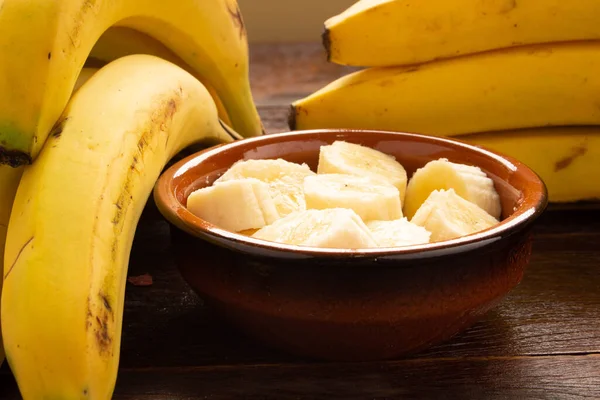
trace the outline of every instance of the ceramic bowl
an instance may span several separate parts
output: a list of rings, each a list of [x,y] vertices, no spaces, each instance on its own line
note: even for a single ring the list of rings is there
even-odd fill
[[[170,224],[177,265],[185,279],[201,298],[230,323],[268,345],[300,356],[331,360],[371,360],[395,358],[419,351],[446,340],[470,326],[496,304],[521,281],[531,253],[531,230],[534,222],[547,207],[547,193],[545,185],[533,171],[518,161],[456,140],[412,134],[374,131],[318,130],[267,135],[218,146],[192,155],[176,163],[161,175],[154,192],[156,204]],[[490,229],[452,240],[415,246],[381,249],[349,250],[321,249],[280,244],[255,239],[223,230],[195,216],[186,209],[186,199],[192,191],[210,185],[237,160],[282,158],[292,162],[305,162],[315,171],[320,147],[336,140],[343,140],[368,146],[395,156],[407,170],[408,176],[431,160],[443,157],[455,162],[478,166],[494,180],[503,208],[501,223]]]

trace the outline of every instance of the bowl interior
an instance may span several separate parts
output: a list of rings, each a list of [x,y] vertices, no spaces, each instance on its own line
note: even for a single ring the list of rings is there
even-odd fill
[[[182,229],[194,234],[221,235],[233,240],[268,243],[222,230],[191,214],[186,208],[187,198],[193,191],[210,185],[238,160],[281,158],[291,162],[307,164],[316,172],[320,147],[340,140],[364,145],[394,156],[405,168],[410,179],[414,171],[433,159],[446,158],[453,162],[478,166],[492,179],[501,198],[502,208],[502,222],[497,226],[475,234],[449,241],[407,247],[411,248],[458,244],[496,234],[517,224],[525,224],[543,211],[548,200],[545,185],[537,175],[525,165],[514,159],[452,139],[404,133],[369,131],[318,130],[268,135],[218,146],[188,157],[180,161],[167,170],[159,180],[155,193],[158,206],[169,221]],[[266,246],[282,247],[269,242]]]

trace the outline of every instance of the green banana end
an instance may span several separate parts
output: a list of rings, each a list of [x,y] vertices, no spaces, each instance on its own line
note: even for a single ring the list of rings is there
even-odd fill
[[[328,63],[329,62],[331,62],[331,42],[330,31],[329,29],[325,27],[323,32],[322,35],[322,43],[325,49]]]
[[[32,158],[29,150],[31,146],[31,137],[27,134],[13,122],[4,122],[0,121],[0,165],[8,165],[15,168],[20,166],[32,164]]]
[[[288,116],[288,125],[291,131],[292,129],[292,131],[296,130],[296,107],[293,103],[290,107],[289,113]]]

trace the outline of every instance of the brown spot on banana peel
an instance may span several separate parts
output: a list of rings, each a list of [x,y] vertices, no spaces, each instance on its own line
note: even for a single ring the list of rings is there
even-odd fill
[[[72,48],[75,49],[79,47],[80,43],[79,37],[82,26],[86,24],[87,20],[87,16],[89,12],[93,9],[96,4],[96,0],[84,0],[77,14],[73,20],[74,24],[71,30],[69,31],[68,36],[70,40]]]
[[[584,145],[573,148],[572,154],[560,160],[555,163],[555,169],[554,167],[555,172],[565,169],[573,163],[575,159],[584,155],[587,153],[587,147]]]
[[[238,5],[236,4],[233,5],[233,10],[229,4],[228,3],[227,7],[230,14],[233,20],[234,24],[238,27],[239,31],[239,36],[240,40],[242,40],[247,36],[244,20],[243,22],[243,17],[240,10]]]
[[[113,340],[112,333],[113,330],[111,325],[109,328],[109,323],[107,314],[103,314],[102,316],[95,316],[95,328],[94,332],[100,355],[108,355],[112,354],[112,345]]]
[[[178,105],[174,98],[170,98],[167,103],[164,112],[163,112],[157,116],[153,114],[152,122],[158,124],[161,128],[161,130],[165,130],[168,124],[172,119],[177,109]],[[177,96],[182,96],[183,92],[181,88],[180,88]],[[142,137],[141,140],[146,138]]]
[[[157,108],[151,117],[149,125],[138,140],[137,147],[137,154],[133,155],[131,163],[128,169],[123,188],[115,204],[115,212],[112,219],[114,234],[114,241],[111,250],[111,257],[114,262],[117,258],[119,238],[122,231],[124,216],[133,200],[132,189],[135,178],[140,172],[138,165],[143,158],[144,154],[152,140],[158,133],[167,130],[169,125],[181,102],[182,96],[181,91],[175,91],[174,96],[163,102],[162,106]]]
[[[94,310],[92,310],[90,298],[87,299],[86,324],[86,332],[93,328],[93,332],[98,348],[99,354],[108,356],[112,354],[112,348],[114,324],[114,313],[108,296],[101,292],[98,295],[100,302],[97,304],[102,305]]]
[[[114,325],[114,313],[108,296],[101,291],[98,295],[100,302],[94,311],[90,306],[89,296],[87,301],[88,307],[87,306],[86,330],[93,328],[98,348],[100,354],[110,355],[112,352],[112,348]]]
[[[8,278],[10,273],[11,273],[18,261],[25,249],[26,248],[34,241],[34,237],[32,236],[31,238],[26,241],[19,251],[15,259],[7,272],[4,276],[4,281]]]
[[[86,332],[92,327],[92,313],[91,308],[89,295],[86,300],[86,328],[85,326]]]
[[[50,133],[50,136],[56,138],[60,138],[60,137],[69,118],[70,117],[64,117],[66,118],[61,118],[55,125],[52,129]]]
[[[113,317],[114,318],[112,307],[110,303],[109,297],[105,294],[104,293],[100,293],[99,296],[102,301],[104,307],[106,311],[110,313]]]

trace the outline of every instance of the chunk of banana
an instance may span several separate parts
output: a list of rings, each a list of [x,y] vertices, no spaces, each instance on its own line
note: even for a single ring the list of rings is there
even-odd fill
[[[424,227],[427,231],[431,232],[431,241],[435,242],[452,239],[474,233],[491,227],[500,222],[476,204],[466,200],[457,194],[453,188],[448,190],[436,190],[432,191],[425,201],[417,211],[411,221],[414,224]]]
[[[252,235],[254,238],[288,244],[324,248],[356,249],[377,247],[377,244],[366,225],[353,210],[341,208],[330,208],[332,209],[318,210],[313,209],[292,213],[268,226],[262,228]]]
[[[406,197],[403,207],[403,212],[409,219],[413,217],[422,204],[434,190],[453,189],[458,195],[467,200],[478,205],[495,218],[499,218],[502,210],[499,196],[495,189],[493,181],[478,167],[450,162],[446,159],[442,158],[427,163],[424,167],[418,169],[411,178],[407,186]]]
[[[201,189],[191,194],[188,199],[188,208],[196,215],[224,229],[261,239],[283,243],[316,247],[343,248],[400,247],[447,240],[477,232],[499,223],[501,212],[500,199],[493,182],[479,167],[455,163],[443,158],[432,161],[418,169],[407,184],[406,173],[402,165],[389,155],[367,147],[342,141],[337,141],[330,145],[321,147],[317,174],[305,164],[299,164],[280,159],[238,161],[219,178],[212,187]]]
[[[303,181],[306,176],[315,175],[315,173],[305,164],[292,163],[282,159],[276,159],[270,160],[267,159],[263,160],[246,160],[238,161],[223,174],[215,183],[223,182],[234,179],[255,178],[268,184],[270,192],[278,212],[281,217],[285,216],[295,211],[301,211],[306,209],[306,205],[303,192]]]
[[[364,146],[343,141],[336,141],[330,145],[320,147],[319,161],[317,173],[322,174],[336,173],[372,177],[383,179],[388,181],[398,189],[401,201],[404,202],[405,195],[407,184],[407,175],[404,168],[394,157],[377,150]]]
[[[197,190],[190,194],[187,201],[187,208],[195,215],[221,228],[235,232],[261,228],[272,223],[280,218],[268,184],[257,179],[251,178],[234,179],[218,183],[208,187]]]
[[[401,203],[398,189],[387,181],[372,177],[341,174],[318,174],[304,178],[304,192],[307,209],[346,208],[354,210],[363,221],[380,220],[394,220],[402,217]]]
[[[425,244],[430,242],[431,233],[424,228],[410,222],[406,217],[391,221],[371,221],[366,224],[370,230],[379,247],[392,247]]]

